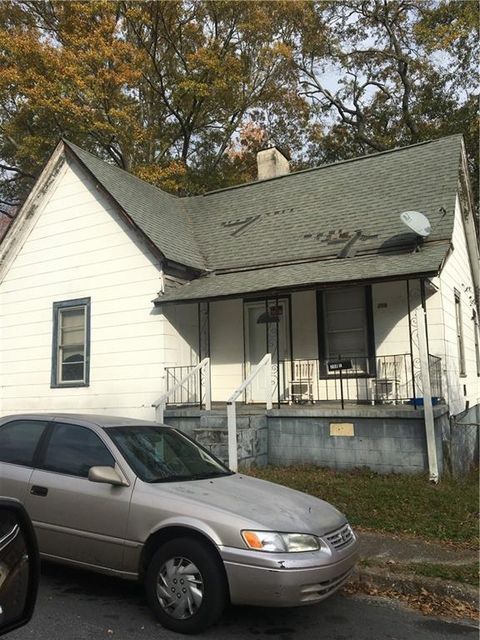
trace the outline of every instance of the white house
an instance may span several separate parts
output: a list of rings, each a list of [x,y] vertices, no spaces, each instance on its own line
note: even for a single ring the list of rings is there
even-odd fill
[[[425,444],[425,438],[436,437],[438,458],[447,418],[480,403],[479,310],[479,252],[461,135],[292,173],[280,152],[273,148],[259,153],[259,181],[188,198],[173,197],[65,141],[60,142],[0,246],[0,413],[46,410],[118,414],[153,419],[158,398],[169,391],[165,420],[208,439],[208,431],[225,431],[226,400],[270,353],[273,371],[271,389],[263,368],[237,399],[247,405],[242,413],[251,446],[263,447],[273,462],[313,461],[343,467],[367,464],[381,471],[425,469],[434,454]],[[428,218],[432,232],[422,240],[399,220],[404,211],[419,211]]]

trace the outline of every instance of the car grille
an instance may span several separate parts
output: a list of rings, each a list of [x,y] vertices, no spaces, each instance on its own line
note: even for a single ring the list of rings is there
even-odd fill
[[[332,532],[324,536],[328,543],[334,548],[338,550],[344,548],[348,546],[354,541],[355,537],[352,529],[348,523],[339,529]]]

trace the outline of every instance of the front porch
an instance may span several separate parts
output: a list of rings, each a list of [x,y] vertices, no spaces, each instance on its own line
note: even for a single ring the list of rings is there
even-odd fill
[[[320,404],[323,409],[345,407],[352,405],[404,405],[416,408],[423,405],[422,383],[420,377],[419,365],[409,353],[378,356],[372,365],[364,358],[341,357],[332,362],[342,362],[351,365],[342,372],[333,371],[326,375],[321,375],[319,359],[278,360],[272,364],[273,383],[272,388],[272,403],[279,409],[286,406],[301,405],[307,409],[318,410]],[[195,373],[196,365],[165,367],[166,390],[170,392],[167,407],[195,407],[204,408],[206,403],[206,387],[204,377],[199,374],[188,378],[189,374]],[[441,359],[429,353],[429,367],[432,401],[434,405],[442,401],[442,380]],[[255,389],[256,397],[252,399],[252,390],[247,388],[239,401],[243,413],[258,413],[257,407],[265,403],[264,384],[259,383]],[[213,404],[218,408],[227,405],[216,399]],[[212,398],[218,396],[214,387],[211,391]]]
[[[435,404],[443,399],[442,380],[441,342],[436,332],[438,310],[435,303],[435,290],[422,279],[346,287],[285,292],[281,295],[206,301],[166,307],[164,313],[172,328],[174,362],[166,363],[164,382],[167,406],[205,406],[205,382],[200,372],[190,375],[202,359],[209,358],[210,397],[211,402],[225,402],[252,372],[267,352],[271,354],[272,368],[271,401],[279,408],[297,404],[333,403],[339,406],[351,403],[362,405],[407,404],[422,406],[424,397],[419,346],[418,316],[425,323],[428,304],[428,327],[426,331],[430,393]],[[270,394],[266,391],[265,376],[259,374],[236,400],[247,404],[265,403]]]
[[[435,287],[424,280],[372,282],[348,287],[283,291],[275,295],[204,301],[165,308],[164,313],[174,331],[177,348],[175,361],[165,367],[165,392],[157,406],[161,412],[158,417],[185,430],[226,460],[237,455],[242,464],[263,464],[267,461],[280,464],[312,462],[340,468],[368,466],[379,471],[425,471],[435,448],[441,453],[441,428],[438,422],[448,413],[442,388],[442,361],[440,355],[428,351],[438,348],[440,340],[427,322],[427,304],[430,319],[436,316]],[[427,436],[426,420],[431,428]]]

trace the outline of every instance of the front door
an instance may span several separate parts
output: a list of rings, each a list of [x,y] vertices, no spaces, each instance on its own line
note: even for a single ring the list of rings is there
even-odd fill
[[[272,354],[273,381],[272,398],[275,403],[280,396],[280,400],[284,400],[286,395],[284,369],[286,360],[290,359],[289,336],[289,302],[288,298],[244,302],[245,350],[245,367],[247,376],[268,352]],[[265,402],[265,376],[261,372],[247,388],[246,402]],[[278,394],[278,384],[281,388]]]

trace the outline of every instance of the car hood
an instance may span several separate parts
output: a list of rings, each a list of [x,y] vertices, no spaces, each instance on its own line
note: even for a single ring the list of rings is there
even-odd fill
[[[293,490],[277,484],[257,479],[241,474],[210,479],[150,485],[177,497],[179,506],[183,500],[194,502],[197,506],[202,505],[202,509],[226,512],[241,518],[250,526],[286,532],[308,533],[322,535],[338,528],[346,522],[345,516],[329,503],[301,492]]]

